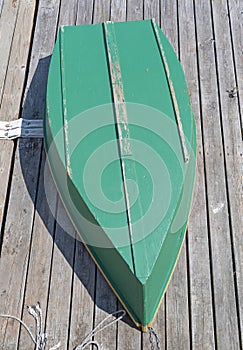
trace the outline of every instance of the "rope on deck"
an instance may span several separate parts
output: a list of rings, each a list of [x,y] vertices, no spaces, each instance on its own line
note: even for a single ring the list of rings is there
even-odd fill
[[[101,347],[97,341],[92,339],[95,335],[108,327],[116,323],[124,317],[126,313],[124,310],[119,310],[109,315],[96,326],[83,340],[81,344],[76,347],[75,350],[83,350],[87,347],[91,345],[95,345],[97,349],[97,350],[101,350]],[[110,320],[107,324],[107,322],[109,319],[118,314],[121,314],[118,318]]]
[[[31,339],[35,345],[35,350],[45,350],[45,348],[47,340],[47,334],[43,332],[43,322],[42,311],[39,302],[36,305],[32,306],[28,306],[27,309],[30,315],[34,317],[36,325],[36,334],[35,338],[34,336],[27,325],[19,318],[11,315],[4,314],[0,314],[1,319],[2,318],[9,318],[18,321],[25,329],[29,335]],[[61,344],[59,342],[58,344],[48,350],[55,350],[59,348]]]

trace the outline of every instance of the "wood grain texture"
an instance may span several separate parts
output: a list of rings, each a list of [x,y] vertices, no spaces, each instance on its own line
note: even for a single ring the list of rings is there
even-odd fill
[[[126,21],[126,5],[127,1],[125,0],[111,0],[111,12],[110,10],[111,15],[110,20],[116,22]]]
[[[36,192],[36,180],[38,176],[39,160],[38,156],[39,148],[38,141],[31,141],[25,140],[25,142],[21,141],[19,146],[24,151],[21,156],[19,152],[16,153],[9,204],[5,227],[0,270],[1,291],[0,292],[0,308],[1,312],[21,317],[26,277],[29,255],[29,250],[32,233],[32,227],[34,211],[34,204],[32,198],[35,200]],[[0,319],[0,348],[9,350],[17,349],[19,329],[19,324],[13,321]],[[28,178],[31,185],[27,190],[24,178]],[[20,167],[24,162],[25,168]]]
[[[230,27],[231,41],[233,46],[234,68],[236,75],[236,80],[238,92],[239,105],[241,108],[240,116],[241,120],[241,128],[243,124],[243,115],[242,111],[243,99],[243,69],[242,58],[243,36],[242,34],[243,30],[243,18],[242,1],[238,0],[229,0],[228,3],[228,8],[227,8],[229,20]],[[242,139],[243,137],[243,129],[242,131]]]
[[[24,300],[23,304],[24,306],[37,304],[35,303],[39,300],[41,306],[45,322],[45,317],[47,306],[50,276],[52,261],[53,239],[55,220],[49,206],[50,201],[52,201],[51,206],[52,210],[56,208],[57,193],[47,166],[45,157],[43,157],[41,166],[36,203],[36,208],[33,226],[33,231],[30,248],[30,255],[27,274]],[[21,330],[19,341],[19,349],[32,349],[33,344],[28,334],[23,330]],[[35,333],[35,326],[33,323],[33,319],[26,311],[23,316],[23,321],[30,326],[31,332]],[[46,195],[48,195],[48,202],[46,196]]]
[[[28,58],[28,50],[30,43],[33,24],[32,22],[34,17],[35,2],[29,3],[21,3],[17,17],[16,8],[8,8],[7,1],[0,20],[0,31],[1,35],[0,44],[0,59],[1,63],[0,78],[0,89],[4,89],[0,91],[0,98],[1,102],[0,107],[0,120],[4,120],[8,121],[17,119],[20,112],[20,107],[24,86],[27,62]],[[1,141],[0,164],[1,183],[0,190],[0,226],[2,226],[4,210],[6,203],[7,190],[9,185],[9,180],[13,150],[13,143],[8,141]],[[16,33],[12,39],[14,29],[12,20],[16,25]],[[26,16],[31,19],[29,22],[23,21]],[[11,25],[9,20],[12,15]],[[16,2],[16,7],[19,5]],[[7,67],[7,60],[8,62],[8,70]],[[4,33],[6,29],[8,32]],[[9,51],[11,47],[11,54]]]
[[[144,13],[143,0],[134,0],[132,1],[127,1],[127,20],[130,21],[138,20],[142,20],[144,16]]]
[[[20,1],[18,0],[13,2],[11,1],[6,1],[2,4],[0,26],[0,34],[1,32],[0,43],[1,46],[0,55],[1,68],[0,73],[0,99],[1,101],[3,89],[5,81],[5,78],[7,71],[9,60],[12,44],[13,39],[15,35],[15,31],[16,23],[18,16]],[[32,22],[30,21],[30,25],[32,26]]]
[[[61,1],[60,6],[59,22],[59,26],[66,25],[75,25],[76,23],[77,14],[78,6],[77,0],[70,0],[68,1]]]
[[[158,0],[144,0],[144,19],[150,19],[154,18],[159,25],[160,25],[160,1]]]
[[[188,295],[187,257],[186,244],[184,243],[182,250],[169,286],[166,295],[165,306],[166,316],[165,314],[166,320],[164,321],[166,328],[166,347],[169,349],[181,348],[182,349],[189,349],[190,347],[189,311],[188,304],[189,304]],[[161,2],[161,7],[163,10],[163,18],[169,18],[174,24],[173,28],[169,22],[170,21],[161,21],[163,24],[163,29],[165,34],[172,45],[178,57],[180,54],[180,48],[178,44],[178,21],[177,6],[170,4],[166,1]],[[162,17],[162,11],[161,13],[161,19]]]
[[[24,295],[27,270],[29,262],[29,256],[30,244],[32,237],[34,210],[35,201],[38,183],[38,177],[42,145],[42,141],[25,139],[27,140],[18,140],[14,164],[10,201],[7,216],[3,244],[3,257],[1,260],[1,272],[4,276],[1,280],[1,286],[5,291],[1,298],[1,310],[9,314],[21,317],[23,306],[23,299]],[[28,118],[43,116],[44,108],[43,84],[45,83],[45,71],[42,64],[39,67],[39,62],[41,47],[45,46],[42,39],[48,29],[48,22],[47,17],[48,10],[42,0],[35,32],[35,37],[39,39],[35,43],[33,48],[25,97],[26,96],[23,112],[24,117]],[[16,34],[15,38],[17,46],[23,47],[23,52],[27,57],[30,49],[26,42],[31,39],[25,34],[32,30],[23,28],[24,23],[33,26],[31,15],[34,9],[29,13],[19,8],[19,18],[16,25]],[[18,345],[19,324],[14,322],[9,321],[2,324],[1,331],[5,333],[1,338],[2,348],[7,349],[15,349]],[[21,99],[16,92],[15,100],[17,105],[15,108],[20,109]],[[14,59],[18,59],[17,50],[13,50],[14,44],[10,55],[14,54]],[[33,7],[34,2],[21,2],[21,6],[26,5]],[[6,275],[6,266],[11,266],[11,273]],[[45,40],[46,44],[50,45],[50,38],[51,32],[49,29],[48,34],[49,41]],[[9,64],[10,70],[17,66]],[[23,20],[27,16],[30,20],[30,22]],[[13,85],[9,90],[13,92]],[[38,65],[40,70],[35,71]],[[18,21],[20,21],[20,26],[18,29]],[[18,58],[23,59],[21,54]],[[42,38],[37,35],[41,33]],[[48,51],[47,46],[44,50]],[[43,12],[46,12],[42,18]],[[41,22],[42,28],[39,27]],[[22,348],[26,348],[24,344]],[[23,81],[25,77],[23,74]]]
[[[185,73],[192,105],[192,110],[194,114],[197,126],[197,171],[193,203],[188,225],[188,231],[187,236],[188,242],[189,264],[190,303],[191,325],[191,343],[192,349],[214,349],[215,345],[214,338],[214,333],[213,314],[211,284],[210,265],[208,234],[208,225],[206,203],[205,176],[204,167],[204,156],[202,140],[200,104],[200,96],[197,65],[197,55],[195,31],[194,9],[192,0],[184,0],[179,2],[178,12],[179,28],[180,28],[179,35],[180,57]]]
[[[32,226],[32,219],[34,207],[27,190],[26,189],[22,173],[19,154],[17,152],[12,178],[12,186],[10,194],[10,201],[6,218],[5,227],[3,231],[4,236],[0,269],[1,291],[0,306],[0,310],[6,313],[20,316],[22,311],[23,294],[25,285],[25,276],[28,260],[28,247],[30,242]],[[9,56],[8,71],[5,80],[0,113],[2,119],[9,120],[14,119],[18,116],[24,86],[25,74],[28,56],[28,49],[30,42],[35,6],[35,2],[30,3],[22,2],[21,4],[15,3],[17,8],[9,8],[10,3],[5,2],[6,7],[3,8],[1,18],[1,33],[6,40],[1,47],[2,72],[7,69],[5,64]],[[11,160],[13,152],[13,144],[10,142],[1,142],[1,149],[0,163],[1,173],[1,186],[0,195],[1,199],[0,222],[2,227],[3,211],[5,203],[10,172]],[[0,333],[0,347],[4,349],[16,349],[19,330],[19,325],[8,320],[1,320]],[[25,173],[33,180],[38,174],[38,161],[26,163]],[[37,143],[35,141],[30,148],[26,142],[26,159],[31,154],[36,152]],[[13,29],[10,23],[11,13],[16,26],[16,33],[12,41]],[[30,192],[35,196],[35,190],[33,187]],[[25,16],[30,18],[29,22],[24,21]],[[9,33],[4,31],[9,29]]]
[[[79,344],[81,344],[82,341],[87,334],[90,333],[93,328],[93,315],[95,304],[94,306],[95,294],[95,289],[96,267],[83,244],[78,239],[76,243],[75,257],[74,268],[73,289],[72,294],[72,303],[69,342],[69,349],[72,350]]]
[[[241,136],[240,112],[237,97],[230,97],[227,91],[232,89],[237,85],[234,67],[234,59],[232,47],[229,43],[231,42],[229,16],[227,4],[227,0],[222,0],[212,3],[214,29],[215,35],[215,45],[217,57],[217,68],[221,118],[221,122],[224,152],[224,159],[226,167],[226,189],[229,209],[229,218],[231,237],[231,241],[233,252],[233,265],[235,280],[235,293],[239,303],[238,312],[238,322],[240,329],[240,333],[242,336],[243,328],[242,320],[243,318],[243,242],[241,233],[238,227],[243,227],[243,190],[242,185],[243,163],[243,146]],[[242,337],[240,341],[242,345]],[[225,22],[224,26],[221,25]]]
[[[95,306],[95,310],[94,327],[98,325],[98,323],[105,319],[109,315],[117,311],[118,302],[116,296],[106,282],[104,278],[97,269],[96,285]],[[117,324],[113,324],[112,326],[96,335],[95,338],[104,350],[111,350],[116,349],[117,337]]]
[[[99,23],[103,22],[111,20],[110,19],[110,4],[111,0],[96,0],[94,1],[93,16],[93,23]]]
[[[229,217],[229,203],[227,199],[225,176],[224,158],[221,128],[221,115],[218,86],[217,81],[218,81],[215,51],[215,39],[212,24],[211,6],[208,0],[203,2],[196,2],[196,16],[199,58],[199,66],[203,128],[206,175],[208,206],[208,212],[210,227],[210,242],[212,265],[213,289],[216,329],[216,339],[218,348],[239,349],[239,338],[233,272],[231,239]]]
[[[55,232],[55,236],[52,266],[48,305],[46,320],[46,330],[48,334],[48,342],[49,346],[53,346],[60,342],[61,342],[62,349],[68,349],[69,333],[71,296],[72,294],[73,272],[75,247],[75,231],[70,231],[71,224],[62,205],[61,200],[58,201],[57,218],[57,224]],[[61,221],[62,226],[58,225]]]
[[[95,0],[79,0],[78,3],[77,17],[76,21],[77,25],[85,24],[89,24],[92,23],[93,15],[93,5]]]
[[[75,253],[76,249],[75,230],[72,225],[63,206],[61,199],[58,199],[57,218],[57,224],[55,234],[53,257],[52,269],[48,303],[48,307],[46,319],[46,328],[50,338],[50,346],[53,346],[59,342],[61,342],[62,349],[68,349],[70,340],[70,325],[72,310],[71,311],[73,292],[74,270]],[[65,2],[60,2],[59,20],[58,27],[62,25],[76,25],[78,5],[76,0]]]
[[[168,0],[165,0],[161,1],[161,11],[160,15],[161,19],[161,27],[165,34],[166,34],[167,38],[170,38],[170,42],[176,52],[178,52],[178,31],[177,10],[177,2],[175,1]]]

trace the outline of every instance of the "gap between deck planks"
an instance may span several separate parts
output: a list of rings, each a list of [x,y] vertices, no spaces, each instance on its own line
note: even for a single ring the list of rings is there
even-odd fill
[[[42,118],[44,110],[45,86],[50,58],[58,26],[101,22],[107,20],[135,20],[155,17],[180,56],[186,75],[198,129],[198,177],[194,203],[189,223],[187,240],[166,296],[161,306],[154,325],[161,339],[162,349],[226,349],[239,349],[242,345],[242,238],[240,233],[242,225],[242,194],[242,142],[241,125],[242,77],[240,29],[239,21],[240,6],[238,1],[228,0],[198,2],[191,0],[176,1],[162,0],[133,0],[56,1],[54,5],[47,0],[40,0],[36,20],[34,24],[34,2],[15,1],[16,7],[5,1],[1,10],[0,28],[6,31],[4,46],[5,50],[1,51],[3,66],[0,77],[1,94],[3,98],[0,109],[1,119],[15,118],[21,108],[21,101],[24,90],[26,96],[22,116]],[[4,143],[0,153],[1,183],[1,223],[4,217],[4,235],[0,273],[0,310],[24,317],[25,322],[31,322],[23,307],[40,299],[46,318],[46,331],[50,334],[49,347],[62,340],[62,349],[73,349],[87,332],[109,313],[121,307],[80,242],[65,234],[65,230],[56,223],[46,201],[44,190],[44,176],[45,158],[41,141],[21,141],[17,142],[16,153],[11,142]],[[102,342],[105,349],[149,349],[148,335],[142,335],[128,323],[122,322],[96,337]],[[0,321],[0,349],[31,349],[32,344],[27,335],[14,322]],[[50,187],[48,199],[52,198],[55,217],[62,218],[63,225],[75,235],[55,191],[51,178],[47,173],[46,180]],[[226,91],[237,84],[239,95],[234,99],[229,98]],[[33,20],[28,23],[22,20],[26,6]],[[14,150],[14,166],[12,175],[11,155]],[[18,92],[13,95],[13,85],[19,86]],[[32,28],[34,28],[33,46],[31,46]],[[29,53],[24,43],[28,37]],[[4,199],[9,190],[9,202]],[[2,25],[10,16],[12,21]],[[22,51],[16,56],[18,46]],[[23,25],[21,33],[16,29]]]

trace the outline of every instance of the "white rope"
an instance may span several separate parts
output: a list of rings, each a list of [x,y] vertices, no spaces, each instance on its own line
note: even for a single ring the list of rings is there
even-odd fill
[[[91,345],[95,345],[98,350],[101,350],[101,347],[97,341],[92,339],[96,334],[100,332],[114,324],[120,320],[125,316],[126,312],[123,310],[119,310],[109,315],[103,320],[87,335],[86,335],[81,344],[76,347],[75,350],[83,350],[87,347]],[[105,323],[111,318],[116,315],[121,313],[121,315],[117,318],[112,320],[108,322],[106,325],[102,326]]]
[[[29,314],[35,319],[36,327],[36,336],[35,338],[30,329],[20,318],[13,316],[5,314],[0,314],[0,318],[9,318],[18,321],[25,329],[29,335],[31,339],[35,345],[35,350],[45,350],[47,339],[47,334],[43,332],[43,321],[42,312],[39,302],[35,306],[27,307]],[[101,346],[97,341],[92,339],[96,334],[116,323],[124,317],[126,313],[124,310],[119,310],[109,315],[103,320],[87,335],[86,335],[81,344],[76,347],[75,350],[83,350],[89,346],[93,345],[98,349],[96,350],[101,350]],[[61,343],[59,342],[58,344],[48,350],[55,350],[60,348]],[[121,314],[117,319],[113,319],[108,322],[107,321],[114,316],[119,315],[117,314]]]
[[[9,318],[17,321],[24,327],[34,343],[36,344],[36,343],[35,339],[27,325],[20,319],[17,317],[5,314],[0,314],[0,317],[3,318]]]
[[[27,307],[27,309],[30,315],[34,317],[36,325],[36,337],[34,337],[28,326],[19,318],[17,317],[5,314],[0,314],[1,319],[2,318],[9,318],[18,321],[25,329],[29,335],[31,339],[35,345],[35,350],[45,350],[46,343],[47,339],[47,334],[43,332],[43,322],[42,311],[39,303],[38,302],[35,306]],[[59,342],[58,344],[48,350],[55,350],[59,348],[61,344]]]

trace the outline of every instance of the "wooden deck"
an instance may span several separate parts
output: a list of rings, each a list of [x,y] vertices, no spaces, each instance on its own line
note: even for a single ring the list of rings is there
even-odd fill
[[[18,117],[43,119],[46,82],[50,58],[59,26],[102,22],[107,20],[120,21],[156,18],[179,56],[185,71],[197,125],[198,161],[196,190],[185,243],[173,277],[154,324],[161,341],[161,349],[229,350],[242,348],[243,324],[243,164],[242,123],[243,88],[242,39],[243,6],[239,0],[40,0],[0,0],[0,120],[13,120]],[[26,311],[26,306],[40,301],[45,316],[45,329],[49,336],[47,349],[61,341],[61,349],[74,349],[94,326],[108,314],[121,308],[116,298],[100,274],[81,243],[75,240],[75,233],[62,207],[49,174],[45,171],[45,156],[42,140],[21,139],[17,141],[0,141],[0,214],[1,236],[0,293],[0,312],[6,313],[20,317],[33,329],[33,321]],[[103,349],[150,349],[148,334],[143,334],[132,326],[128,317],[97,335],[96,339],[103,344]],[[0,319],[0,350],[34,349],[33,344],[25,331],[13,320]]]

